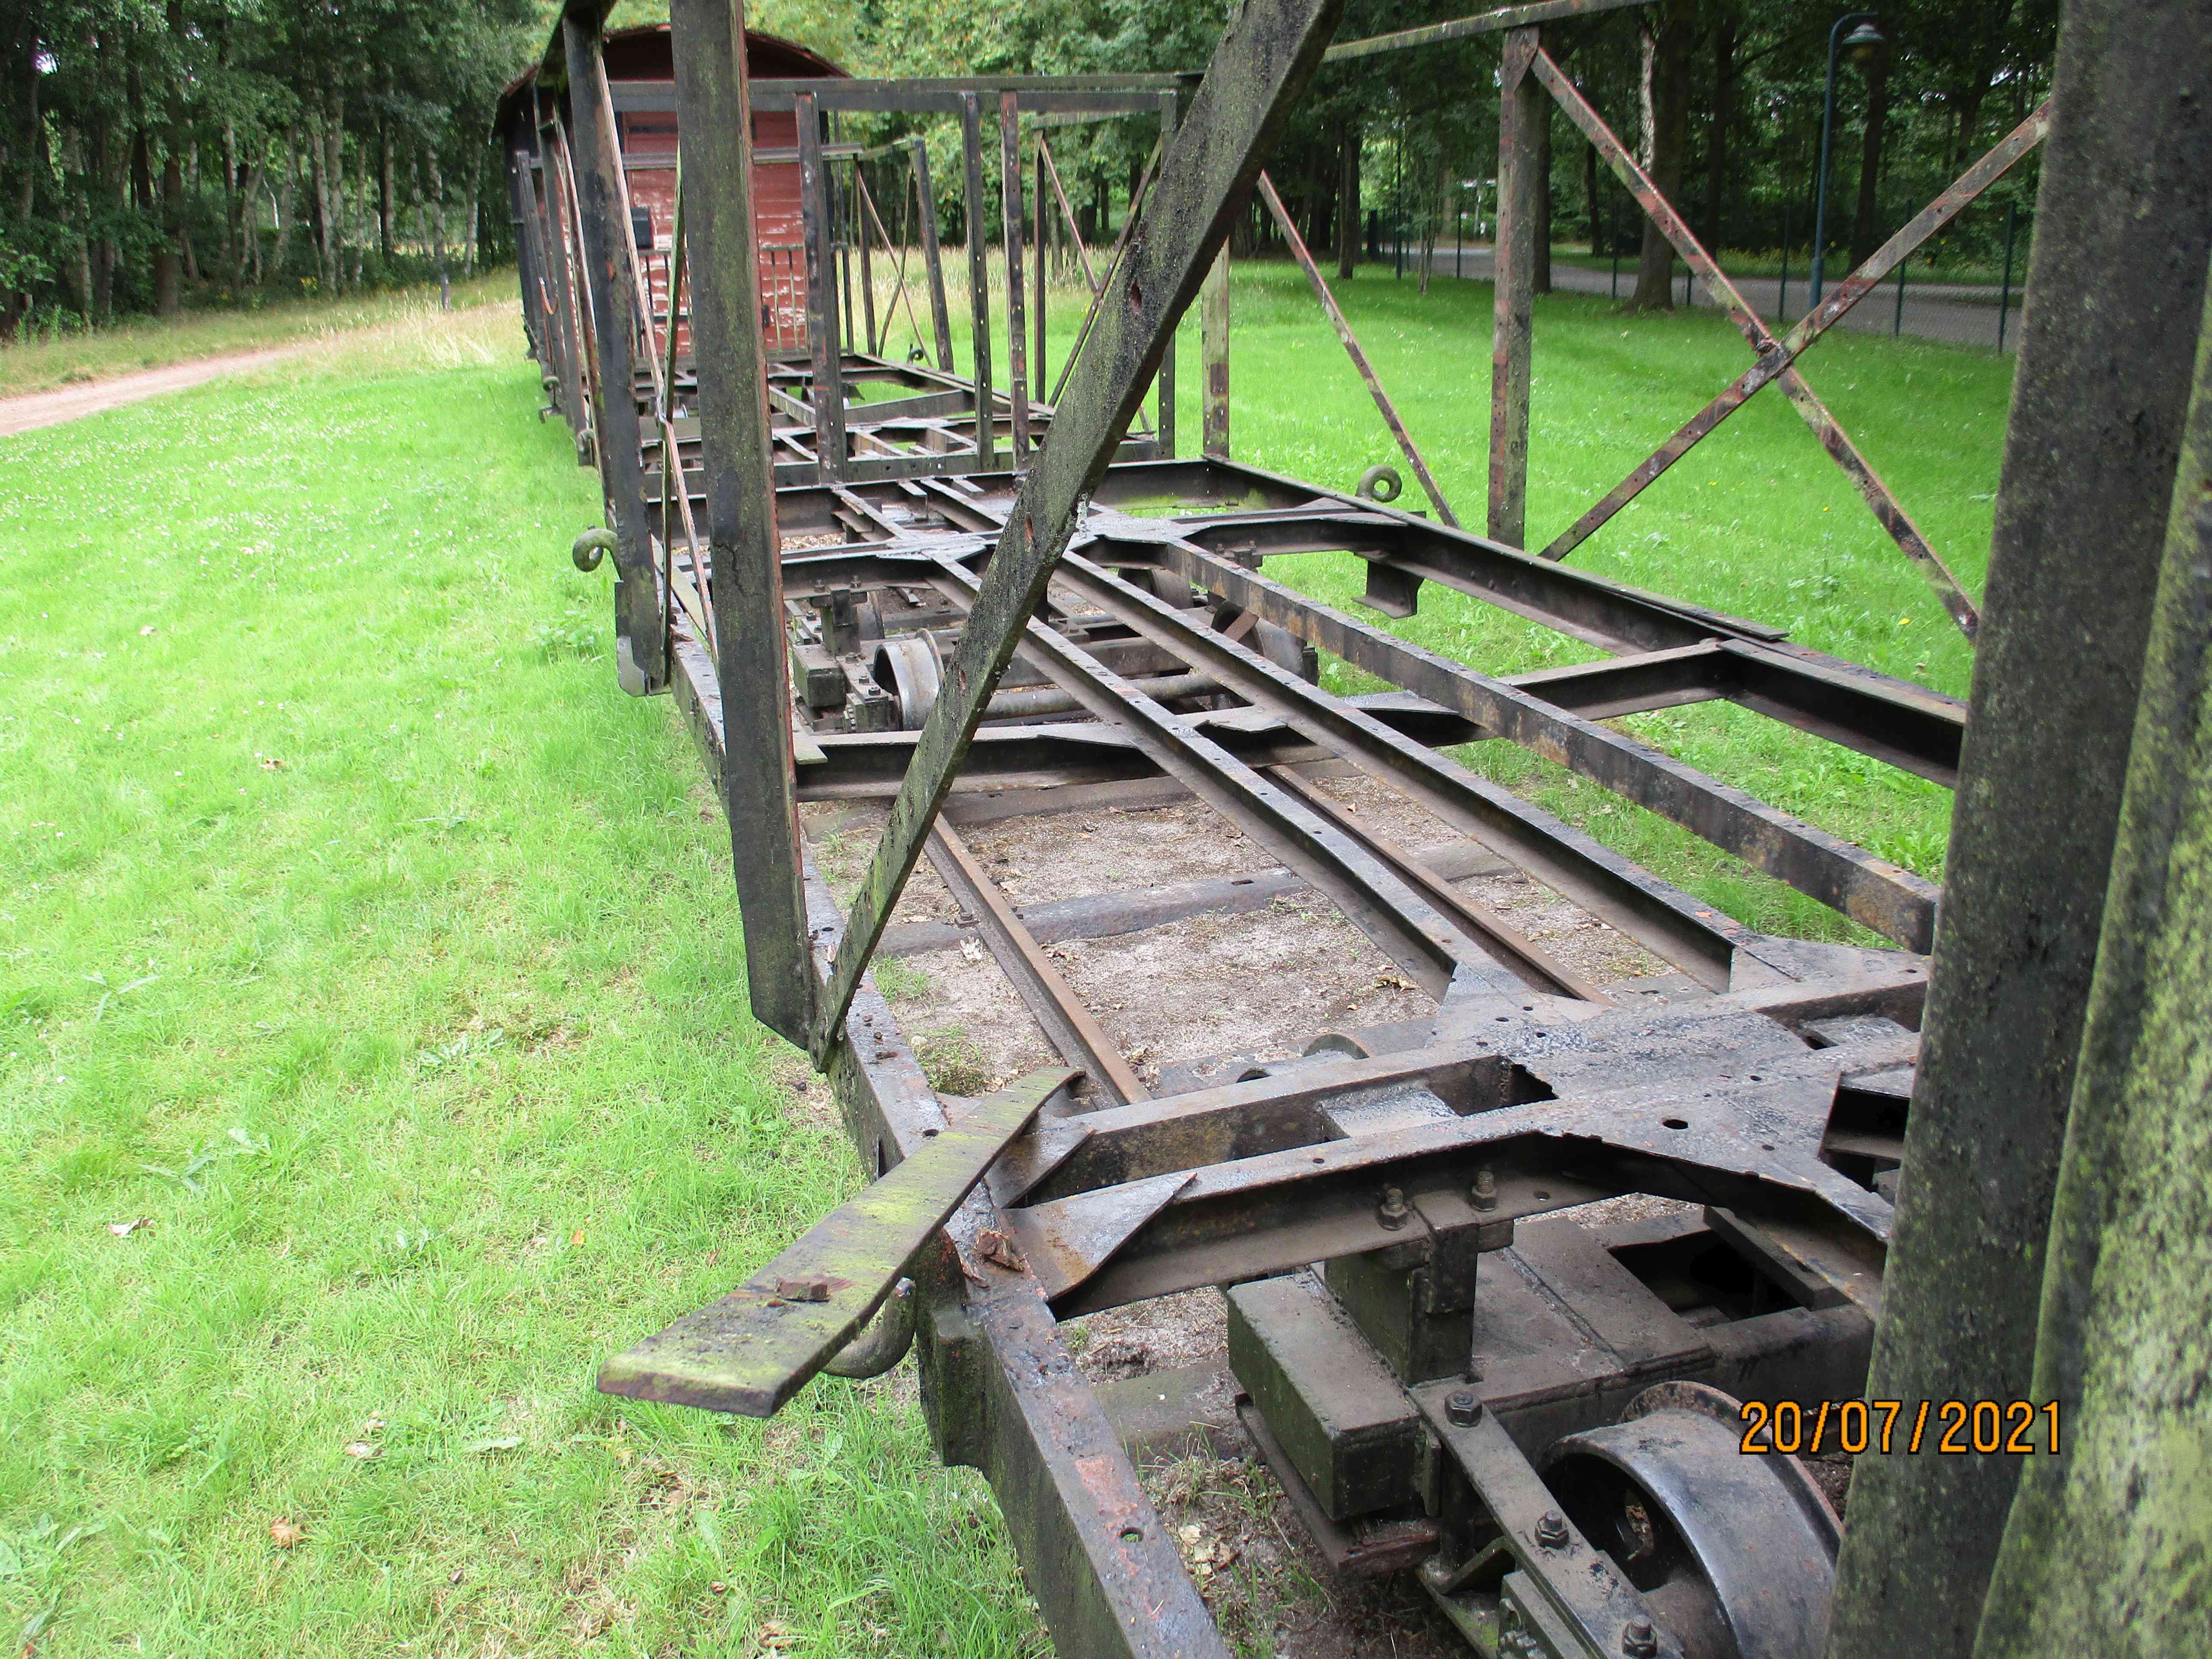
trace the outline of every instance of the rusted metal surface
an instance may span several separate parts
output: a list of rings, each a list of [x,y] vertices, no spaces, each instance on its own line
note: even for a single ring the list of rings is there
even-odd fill
[[[601,392],[595,406],[599,459],[606,514],[618,538],[615,590],[616,650],[622,685],[636,696],[665,689],[668,672],[658,584],[644,520],[644,491],[640,455],[641,429],[632,387],[635,374],[624,250],[629,239],[627,215],[617,218],[623,193],[620,161],[604,94],[605,80],[595,26],[588,28],[572,14],[562,23],[580,146],[578,200],[586,284],[591,298]]]
[[[1001,94],[1000,121],[1001,147],[1002,245],[1006,273],[1009,396],[1011,400],[1012,463],[1018,471],[1027,463],[1030,447],[1028,355],[1023,260],[1024,206],[1022,198],[1018,109],[1013,94]],[[1042,270],[1042,250],[1036,253]]]
[[[806,258],[806,332],[812,368],[809,397],[813,416],[816,459],[825,481],[844,477],[848,461],[837,290],[830,254],[832,241],[819,115],[811,95],[801,94],[796,99],[803,221]]]
[[[1788,355],[1707,253],[1689,228],[1566,76],[1539,48],[1530,68],[1694,273],[1717,307],[1724,311],[1760,359],[1781,358],[1773,376],[1831,458],[1842,468],[1881,526],[1922,574],[1969,640],[1978,628],[1979,612],[1917,526],[1790,361]],[[1706,430],[1725,415],[1724,409],[1713,415]]]
[[[1300,265],[1352,364],[1360,375],[1385,424],[1444,525],[1456,528],[1459,523],[1364,354],[1320,270],[1268,179],[1261,174],[1259,191],[1285,241]]]
[[[1209,457],[1226,459],[1230,453],[1230,336],[1231,325],[1230,252],[1225,244],[1208,272],[1200,293],[1202,417],[1201,453]]]
[[[914,185],[918,208],[917,222],[929,287],[933,335],[939,368],[950,373],[953,362],[949,317],[926,143],[917,137],[911,148]]]
[[[600,1392],[760,1417],[771,1415],[858,1334],[990,1165],[1073,1074],[1051,1070],[1031,1074],[974,1105],[852,1200],[836,1208],[729,1296],[684,1318],[602,1365],[596,1385]]]
[[[1027,475],[995,549],[951,669],[949,694],[938,700],[847,926],[811,1045],[818,1065],[838,1036],[850,999],[973,733],[1074,526],[1080,504],[1107,467],[1182,315],[1258,171],[1259,159],[1312,73],[1341,0],[1278,0],[1249,7],[1230,27],[1146,211],[1142,234],[1131,238],[1123,266],[1105,289],[1098,322],[1082,345],[1069,383],[1071,416],[1060,422]],[[974,134],[976,113],[972,101],[963,106],[963,133]]]
[[[1964,714],[1954,702],[1794,646],[1778,630],[1603,581],[1442,524],[1208,457],[1109,466],[1152,387],[1164,397],[1158,448],[1173,443],[1165,337],[1203,285],[1260,150],[1333,21],[1315,0],[1248,9],[1182,123],[1180,81],[1147,88],[939,82],[910,105],[887,82],[812,106],[979,114],[981,96],[1000,100],[1012,395],[835,348],[837,271],[825,216],[811,274],[828,290],[806,367],[766,358],[745,200],[748,101],[732,7],[678,0],[686,203],[715,205],[680,235],[660,296],[636,270],[596,318],[636,326],[650,366],[605,383],[655,416],[662,614],[678,702],[697,732],[729,809],[756,1012],[823,1065],[864,1162],[931,1198],[900,1215],[919,1249],[862,1239],[863,1274],[814,1272],[811,1250],[608,1368],[615,1389],[768,1410],[844,1345],[904,1270],[914,1300],[853,1363],[873,1370],[911,1339],[939,1450],[986,1471],[1056,1645],[1066,1655],[1217,1653],[1219,1638],[1054,1321],[1142,1298],[1327,1264],[1326,1289],[1429,1430],[1498,1433],[1446,1451],[1422,1491],[1379,1482],[1417,1513],[1352,1515],[1344,1538],[1391,1540],[1480,1646],[1524,1635],[1560,1651],[1674,1652],[1667,1621],[1544,1503],[1540,1450],[1612,1424],[1632,1381],[1768,1376],[1847,1391],[1877,1310],[1928,965],[1919,956],[1765,938],[1436,752],[1469,741],[1511,741],[1670,817],[1856,919],[1924,950],[1937,896],[1932,886],[1595,723],[1619,714],[1718,698],[1942,780],[1956,769]],[[954,787],[980,817],[1195,798],[1288,867],[1266,878],[1334,905],[1425,993],[1433,1017],[1305,1034],[1277,1056],[1226,1055],[1146,1089],[1037,942],[1204,912],[1205,894],[1121,894],[1016,910],[936,814]],[[865,971],[923,836],[929,852],[1069,1061],[1091,1074],[1102,1109],[1039,1122],[957,1182],[930,1167],[958,1135]],[[1040,143],[1034,222],[1020,199],[1019,112],[1122,100],[1179,134],[1147,171],[1054,409],[1026,395],[1046,364],[1028,337],[1024,245],[1042,281],[1048,188],[1067,206]],[[1265,558],[1311,551],[1366,559],[1377,592],[1410,612],[1430,580],[1613,653],[1613,659],[1499,680],[1425,652],[1267,580]],[[1455,884],[1493,870],[1518,871],[1677,969],[1662,998],[1586,975]],[[895,802],[876,867],[847,915],[809,861],[793,814],[799,794]],[[1726,1249],[1760,1287],[1730,1309],[1662,1305],[1641,1252]],[[1311,778],[1352,772],[1465,838],[1413,854]],[[1670,1232],[1600,1244],[1562,1210],[1632,1192],[1699,1205]],[[1401,689],[1342,698],[1302,678],[1301,639]],[[1566,1334],[1467,1353],[1476,1275],[1494,1338],[1516,1319]],[[1208,452],[1227,448],[1212,394],[1228,331],[1206,325]],[[1787,337],[1753,349],[1794,356],[1854,298],[1843,293]],[[1425,1381],[1463,1359],[1487,1379],[1471,1406]],[[817,437],[823,401],[856,398],[835,460]],[[856,172],[849,202],[863,247],[884,228]],[[945,662],[933,707],[890,665]],[[674,545],[696,499],[713,558]],[[695,363],[677,345],[684,282],[694,286]],[[1027,474],[992,471],[1000,420]],[[832,158],[810,119],[823,209]]]
[[[993,378],[992,339],[989,322],[988,255],[985,245],[980,99],[975,93],[963,93],[959,100],[963,167],[967,258],[969,277],[971,367],[975,416],[975,445],[977,465],[986,471],[994,465],[995,418],[992,398]]]
[[[1543,184],[1536,171],[1546,151],[1540,124],[1548,117],[1529,70],[1539,52],[1537,29],[1524,26],[1509,34],[1501,57],[1498,173],[1492,354],[1492,391],[1486,525],[1491,538],[1516,548],[1525,544],[1529,404],[1533,372],[1533,295],[1538,204]]]
[[[933,827],[927,849],[933,865],[958,902],[973,915],[992,952],[1062,1059],[1082,1071],[1096,1095],[1114,1104],[1149,1098],[1150,1093],[1106,1032],[1070,989],[1051,960],[954,830],[941,821]]]
[[[1464,18],[1333,45],[1325,55],[1324,62],[1334,63],[1535,26],[1545,22],[1569,21],[1648,3],[1650,0],[1533,0],[1532,3],[1507,6]]]

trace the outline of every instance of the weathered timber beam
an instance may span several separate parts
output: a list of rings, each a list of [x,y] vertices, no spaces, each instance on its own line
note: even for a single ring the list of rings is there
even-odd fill
[[[810,1030],[816,979],[807,946],[800,846],[795,805],[786,626],[769,439],[753,223],[750,124],[738,114],[744,109],[744,41],[730,0],[673,0],[672,16],[684,168],[686,260],[692,284],[691,323],[702,428],[715,439],[702,447],[716,644],[716,715],[732,714],[744,738],[719,769],[744,927],[747,982],[752,1011],[765,1026],[797,1042]]]
[[[1506,6],[1468,17],[1330,46],[1323,62],[1333,63],[1503,32],[1551,21],[1571,21],[1632,6],[1650,3],[1650,0],[1535,0],[1531,3]]]
[[[915,762],[848,921],[811,1047],[818,1066],[838,1039],[851,998],[987,704],[1040,601],[1084,499],[1106,469],[1202,276],[1247,196],[1261,160],[1315,69],[1343,0],[1253,0],[1233,18],[1158,178],[1139,234],[1133,236],[1091,335],[1085,339],[1052,432],[1023,481],[940,696],[925,726]]]
[[[994,1161],[1073,1074],[1061,1069],[1034,1073],[982,1099],[858,1195],[830,1213],[730,1295],[684,1317],[602,1365],[596,1386],[603,1393],[759,1417],[771,1416],[856,1335]]]
[[[629,301],[623,294],[622,258],[630,227],[616,223],[621,170],[616,136],[605,118],[605,73],[597,26],[569,13],[562,21],[572,92],[571,110],[579,133],[579,215],[597,343],[601,395],[596,399],[599,460],[605,511],[617,536],[615,599],[617,673],[622,690],[642,696],[665,689],[668,670],[659,590],[645,524],[645,499],[640,452],[641,425],[635,400],[624,392],[635,378]]]
[[[1516,548],[1525,544],[1527,474],[1533,364],[1533,307],[1534,240],[1540,232],[1537,211],[1545,184],[1538,176],[1548,113],[1528,70],[1538,52],[1539,29],[1526,26],[1513,29],[1504,44],[1500,64],[1497,216],[1494,242],[1493,327],[1486,528],[1492,539]]]
[[[825,483],[843,477],[848,461],[838,295],[832,264],[832,245],[819,114],[811,97],[802,94],[795,102],[799,140],[802,223],[806,268],[806,328],[812,367],[806,395],[814,424],[816,459]]]
[[[969,279],[972,385],[975,412],[974,463],[977,469],[989,471],[994,464],[992,343],[988,306],[988,252],[985,243],[980,102],[974,94],[961,96],[959,109],[963,149],[966,254]]]

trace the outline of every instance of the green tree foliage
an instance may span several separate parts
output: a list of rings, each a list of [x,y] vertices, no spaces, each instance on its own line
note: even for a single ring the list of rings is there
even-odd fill
[[[0,0],[0,335],[33,308],[83,319],[178,306],[186,295],[333,289],[422,273],[444,250],[465,264],[507,236],[500,175],[485,139],[498,89],[543,51],[554,12],[544,0]],[[1628,146],[1678,183],[1680,204],[1707,243],[1738,251],[1793,250],[1800,270],[1810,240],[1828,27],[1842,10],[1787,0],[1656,0],[1653,4],[1547,27],[1547,44]],[[1498,38],[1493,36],[1327,66],[1270,160],[1270,172],[1304,236],[1346,270],[1370,234],[1413,248],[1486,228],[1494,203]],[[1879,8],[1885,48],[1840,71],[1828,223],[1832,270],[1863,254],[2033,107],[2046,91],[2058,0],[1893,0]],[[747,20],[863,75],[1108,73],[1203,69],[1231,0],[757,0]],[[1154,123],[1139,118],[1054,128],[1050,143],[1087,237],[1110,235],[1153,147]],[[1554,241],[1606,248],[1616,227],[1632,262],[1645,242],[1639,215],[1563,116],[1553,116],[1546,204]],[[2002,239],[2005,203],[2031,204],[2036,173],[2031,161],[1927,252],[1940,266],[1988,263]],[[853,122],[854,137],[927,131],[944,232],[959,237],[957,125],[889,118]],[[1480,0],[1351,0],[1340,38],[1387,33],[1480,10]],[[1236,233],[1239,252],[1263,252],[1279,239],[1257,208]],[[613,27],[664,19],[665,0],[621,0]],[[986,176],[995,189],[998,145],[986,144]],[[1665,304],[1663,279],[1639,299]]]
[[[546,15],[532,0],[0,0],[0,335],[13,334],[34,304],[83,321],[128,311],[176,311],[185,296],[346,289],[422,273],[432,260],[422,250],[450,243],[463,263],[473,262],[486,234],[505,234],[505,213],[477,209],[487,183],[485,129],[496,92],[542,40]]]

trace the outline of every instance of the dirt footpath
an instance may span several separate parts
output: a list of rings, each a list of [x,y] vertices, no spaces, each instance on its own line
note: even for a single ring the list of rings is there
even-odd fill
[[[310,349],[312,341],[294,345],[194,360],[137,374],[0,399],[0,438],[63,423],[89,415],[196,386],[228,374],[277,362]]]

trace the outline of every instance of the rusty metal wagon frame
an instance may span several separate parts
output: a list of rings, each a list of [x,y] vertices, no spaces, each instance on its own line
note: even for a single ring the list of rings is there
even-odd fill
[[[1618,732],[1613,716],[1722,699],[1946,785],[1957,781],[1966,709],[1955,700],[1798,646],[1777,630],[1564,567],[1559,557],[1760,386],[1777,380],[1932,580],[1942,567],[1790,366],[1881,275],[2043,136],[2040,110],[1780,341],[1769,335],[1540,46],[1540,25],[1628,0],[1555,0],[1334,49],[1332,0],[1249,0],[1195,85],[1016,81],[753,82],[732,0],[675,0],[683,229],[658,297],[637,258],[592,3],[563,18],[574,147],[549,100],[542,152],[514,167],[535,344],[562,410],[592,435],[611,522],[623,685],[672,692],[693,728],[729,817],[752,1011],[826,1073],[872,1185],[727,1296],[604,1364],[607,1392],[764,1416],[820,1374],[873,1376],[912,1349],[939,1451],[988,1476],[1054,1640],[1068,1655],[1224,1652],[1103,1399],[1058,1334],[1063,1319],[1203,1286],[1226,1286],[1243,1418],[1324,1557],[1346,1572],[1408,1568],[1482,1653],[1682,1655],[1712,1620],[1761,1631],[1775,1653],[1817,1653],[1834,1571],[1835,1518],[1788,1460],[1717,1456],[1715,1402],[1744,1393],[1843,1401],[1861,1392],[1881,1298],[1940,896],[1932,884]],[[1224,239],[1288,111],[1323,58],[1505,32],[1488,536],[1231,460]],[[1117,794],[1200,800],[1348,919],[1436,1005],[1425,1021],[1316,1032],[1308,1047],[1156,1098],[958,836],[949,808],[966,797],[1044,814]],[[1529,385],[1530,120],[1557,97],[1747,334],[1757,365],[1541,556],[1522,551]],[[962,120],[975,374],[952,374],[937,250],[930,240],[934,365],[844,349],[830,169],[865,153],[824,141],[829,109],[936,111]],[[1021,112],[1158,114],[1163,140],[1055,396],[1034,396],[1024,312],[1025,216]],[[927,856],[1063,1062],[978,1100],[938,1096],[870,974],[907,877]],[[1442,752],[1513,742],[1680,826],[1881,937],[1887,947],[1810,945],[1751,930]],[[1690,988],[1671,1006],[1626,1006],[1312,786],[1317,765],[1378,781],[1650,951]],[[1603,661],[1504,678],[1429,651],[1272,579],[1267,559],[1305,551],[1358,556],[1370,611],[1402,618],[1432,583],[1598,647]],[[806,357],[768,349],[751,226],[750,111],[793,108],[805,200]],[[841,907],[799,830],[801,801],[886,800],[889,822],[855,898]],[[994,389],[983,265],[982,115],[1000,118],[1010,386]],[[1173,331],[1194,301],[1205,307],[1206,455],[1175,458]],[[870,431],[964,412],[966,440],[893,456],[871,450]],[[1684,1201],[1668,1218],[1594,1228],[1559,1212],[1632,1193]],[[1612,1534],[1626,1492],[1663,1510],[1666,1571]],[[1389,693],[1340,696],[1316,683],[1322,651],[1389,683]],[[1668,1481],[1724,1480],[1729,1504],[1668,1504]],[[1658,1463],[1623,1447],[1623,1418],[1674,1437]],[[1093,916],[1101,932],[1145,925],[1138,893]],[[1127,434],[1152,392],[1160,416],[1140,446]]]

